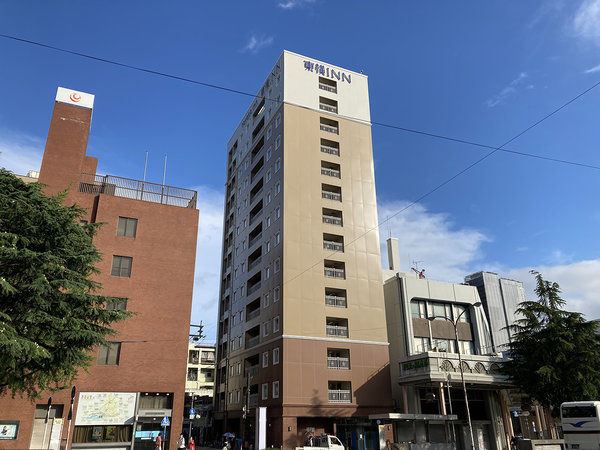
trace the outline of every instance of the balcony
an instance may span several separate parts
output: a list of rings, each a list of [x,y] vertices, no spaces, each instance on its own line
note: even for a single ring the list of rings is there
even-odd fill
[[[332,155],[337,156],[341,155],[340,154],[339,148],[330,147],[325,145],[321,145],[321,152]]]
[[[330,369],[349,370],[350,368],[350,362],[349,358],[341,357],[329,357],[327,358],[328,368]]]
[[[319,103],[319,109],[329,112],[337,114],[338,111],[337,106],[334,106],[323,103]]]
[[[252,270],[255,267],[260,264],[262,258],[260,255],[259,257],[248,263],[248,271]],[[262,234],[262,233],[258,236],[259,239]],[[250,245],[252,245],[251,243]]]
[[[249,248],[253,246],[258,242],[259,242],[262,237],[262,231],[260,231],[260,232],[251,237],[249,241]]]
[[[331,133],[335,134],[339,134],[338,127],[331,126],[326,124],[320,124],[320,130]]]
[[[446,382],[449,376],[452,384],[460,384],[461,376],[458,357],[458,353],[451,353],[431,351],[426,351],[421,353],[402,358],[399,362],[400,374],[397,381],[401,383],[422,382]],[[500,373],[500,368],[505,359],[498,356],[478,355],[467,355],[461,354],[465,383],[483,386],[494,386],[498,389],[510,387],[509,379]]]
[[[320,89],[333,93],[337,93],[337,87],[328,85],[323,83],[319,83],[319,89]]]
[[[323,244],[323,248],[324,250],[328,250],[342,252],[344,251],[344,244],[342,243],[331,241],[324,240]]]
[[[347,306],[347,300],[345,296],[331,295],[327,295],[326,293],[325,298],[325,302],[327,306],[331,306],[335,307],[346,308]]]
[[[337,201],[342,202],[341,193],[339,193],[328,191],[322,191],[322,198],[330,200]]]
[[[347,338],[348,336],[348,327],[346,326],[334,325],[326,325],[326,335],[332,337],[340,337]]]
[[[82,173],[80,179],[79,187],[78,188],[79,192],[96,195],[101,194],[150,202],[194,209],[196,208],[197,193],[196,191],[136,180],[108,175],[103,176],[95,174]]]
[[[325,267],[324,270],[324,276],[330,278],[345,279],[345,269],[342,269],[330,267]]]
[[[260,338],[260,336],[253,336],[255,337],[248,338],[246,341],[246,343],[245,348],[248,349],[254,347],[259,344]]]
[[[259,281],[253,285],[249,286],[247,290],[247,295],[250,295],[260,289],[261,285],[261,282]]]
[[[341,178],[341,174],[340,170],[332,169],[333,168],[322,167],[321,170],[321,174],[323,175],[332,177],[337,178]]]
[[[323,220],[323,223],[328,224],[339,226],[342,226],[342,221],[341,217],[330,216],[328,215],[324,215],[322,216]]]
[[[245,371],[245,376],[248,377],[248,376],[252,377],[258,375],[259,371],[259,366],[258,364],[247,368]]]
[[[260,316],[260,309],[257,309],[246,314],[246,321],[249,321],[255,318]]]
[[[259,397],[257,393],[255,394],[250,394],[249,399],[249,407],[258,406],[258,403]]]
[[[339,389],[337,390],[328,390],[328,399],[329,403],[351,403],[351,390],[343,390]]]

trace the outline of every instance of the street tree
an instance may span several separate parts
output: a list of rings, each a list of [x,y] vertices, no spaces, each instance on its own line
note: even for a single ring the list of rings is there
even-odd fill
[[[63,206],[66,192],[50,197],[43,194],[41,184],[24,182],[2,168],[0,174],[0,394],[25,395],[33,399],[43,390],[56,390],[70,386],[79,370],[87,368],[93,359],[92,353],[99,345],[107,345],[107,338],[115,334],[111,325],[130,316],[129,312],[105,307],[109,304],[125,300],[101,295],[101,285],[94,279],[101,256],[92,241],[97,230],[98,224],[80,224],[80,219],[85,211],[77,205]]]
[[[510,328],[513,336],[509,348],[510,359],[503,367],[503,371],[516,386],[546,407],[558,407],[563,401],[600,400],[600,337],[597,331],[597,323],[586,321],[581,313],[564,310],[565,302],[560,296],[560,286],[555,282],[544,280],[541,274],[535,271],[530,271],[535,276],[537,300],[520,302],[517,312],[519,318]]]

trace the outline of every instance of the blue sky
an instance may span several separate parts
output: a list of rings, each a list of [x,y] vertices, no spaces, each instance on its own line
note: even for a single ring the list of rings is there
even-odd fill
[[[496,1],[480,2],[387,2],[304,0],[264,0],[231,2],[177,1],[171,2],[145,1],[27,2],[6,0],[0,4],[0,33],[255,94],[283,48],[369,75],[372,121],[499,146],[600,80],[600,0],[517,2]],[[209,342],[215,334],[226,143],[252,98],[90,60],[0,37],[0,165],[20,173],[39,168],[57,85],[95,94],[96,98],[88,155],[100,157],[99,172],[141,179],[145,154],[149,150],[149,181],[161,182],[163,155],[168,155],[166,184],[199,189],[201,222],[193,321],[204,321]],[[588,318],[600,318],[600,240],[599,171],[498,152],[406,211],[390,219],[379,231],[383,240],[390,233],[400,239],[402,266],[408,271],[412,261],[419,261],[431,279],[460,282],[465,274],[487,269],[531,284],[530,268],[561,284],[570,309],[584,312]],[[486,154],[483,149],[374,125],[372,129],[380,222]],[[600,166],[598,112],[600,86],[511,143],[507,149]]]

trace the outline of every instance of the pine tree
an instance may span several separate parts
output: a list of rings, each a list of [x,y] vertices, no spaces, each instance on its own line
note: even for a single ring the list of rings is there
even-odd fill
[[[101,295],[101,285],[92,278],[99,272],[95,266],[102,258],[92,241],[99,225],[79,223],[84,210],[78,206],[63,206],[66,192],[50,197],[43,195],[40,183],[27,184],[2,168],[0,172],[0,396],[10,392],[36,398],[42,390],[54,390],[68,387],[80,369],[87,367],[94,358],[92,353],[98,346],[107,344],[106,338],[115,334],[110,325],[129,317],[131,312],[105,309],[105,304],[124,300]]]
[[[600,339],[595,322],[587,322],[580,313],[564,311],[565,302],[560,296],[560,288],[557,283],[544,280],[541,274],[535,271],[530,271],[536,277],[536,290],[537,300],[520,303],[517,313],[521,317],[510,328],[514,336],[509,346],[510,360],[503,366],[503,371],[515,385],[546,407],[558,407],[563,401],[600,400]]]

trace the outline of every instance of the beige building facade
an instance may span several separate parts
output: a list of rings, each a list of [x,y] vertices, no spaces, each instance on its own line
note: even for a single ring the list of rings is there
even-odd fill
[[[266,407],[266,445],[291,449],[303,443],[310,434],[335,433],[350,448],[379,448],[378,436],[367,418],[369,414],[388,412],[391,408],[388,345],[382,286],[367,80],[367,76],[284,51],[228,143],[227,180],[215,395],[215,419],[221,429],[251,442],[254,438],[255,407]]]

